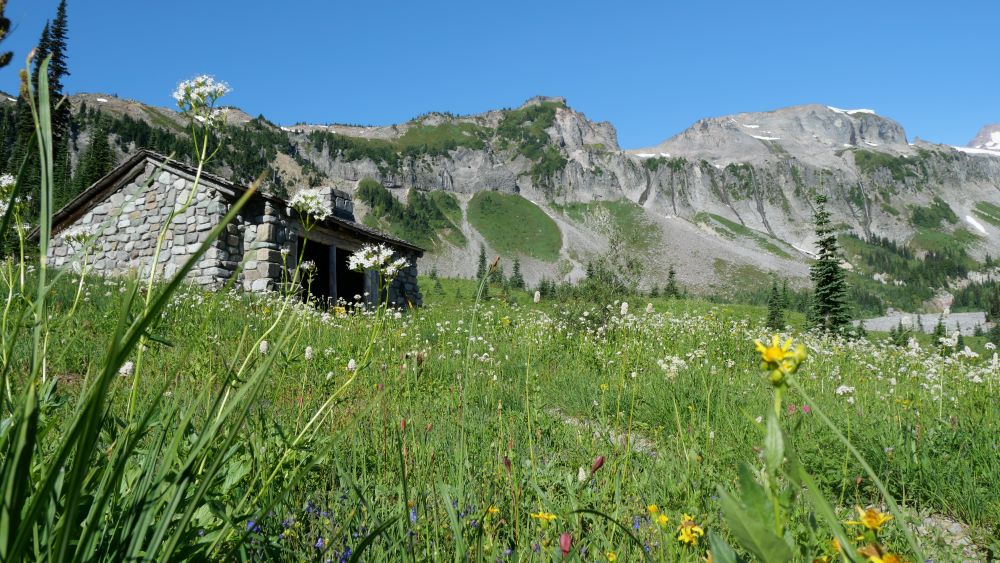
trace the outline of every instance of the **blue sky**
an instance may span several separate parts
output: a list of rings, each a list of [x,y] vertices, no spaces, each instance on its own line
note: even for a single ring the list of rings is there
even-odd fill
[[[105,92],[154,104],[171,105],[170,93],[177,81],[205,72],[229,82],[235,90],[225,101],[284,125],[296,122],[386,124],[404,121],[427,111],[476,112],[517,105],[535,94],[558,95],[592,119],[613,122],[625,149],[653,145],[681,131],[699,118],[813,102],[848,108],[865,107],[900,121],[911,138],[965,145],[985,123],[1000,122],[1000,60],[995,53],[1000,1],[756,1],[640,2],[536,1],[491,3],[468,0],[450,2],[191,0],[69,0],[69,77],[65,83],[69,92]],[[58,0],[10,0],[6,12],[15,27],[3,47],[15,51],[15,63],[0,72],[0,88],[16,92],[16,70],[37,40],[45,20],[53,17]]]

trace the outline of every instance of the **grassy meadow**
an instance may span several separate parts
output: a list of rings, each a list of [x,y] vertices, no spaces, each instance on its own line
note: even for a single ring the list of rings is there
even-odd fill
[[[763,309],[686,300],[645,300],[630,303],[534,302],[528,293],[493,291],[477,304],[474,281],[424,279],[427,307],[380,316],[363,308],[325,311],[267,296],[183,289],[174,295],[149,335],[139,386],[127,367],[109,383],[110,424],[96,449],[110,448],[117,426],[127,424],[130,397],[140,409],[165,400],[190,417],[190,441],[213,412],[211,397],[240,382],[228,382],[240,362],[270,361],[258,393],[237,405],[247,416],[231,445],[220,452],[224,466],[190,524],[193,544],[229,522],[219,552],[226,558],[347,561],[376,530],[363,558],[370,561],[461,559],[545,561],[562,558],[560,535],[571,534],[570,557],[588,561],[702,561],[709,537],[696,535],[693,544],[677,540],[685,517],[710,534],[729,539],[733,532],[720,512],[719,488],[734,489],[744,462],[756,471],[764,465],[765,422],[774,395],[752,342],[770,334],[762,328]],[[843,431],[912,520],[926,557],[941,561],[981,557],[995,546],[1000,512],[1000,475],[997,358],[975,341],[980,355],[955,353],[928,342],[897,348],[878,338],[849,341],[791,332],[809,348],[796,377],[809,399],[791,390],[779,420],[803,465],[843,521],[853,520],[855,507],[886,506],[870,477],[816,413],[821,410]],[[54,383],[51,409],[44,415],[57,436],[104,365],[108,342],[130,293],[129,280],[86,280],[77,309],[71,312],[79,285],[68,277],[56,285],[52,298],[46,378]],[[347,381],[310,448],[316,462],[289,482],[282,498],[267,507],[246,505],[241,513],[227,509],[256,488],[276,456]],[[830,538],[808,505],[790,507],[788,532],[800,548],[796,561],[835,556]],[[881,529],[879,539],[886,548],[911,558],[898,518]],[[8,362],[14,373],[27,373],[31,341],[14,342]],[[281,344],[258,342],[276,320],[289,328]],[[377,329],[370,361],[355,371],[370,342]],[[183,427],[165,416],[158,424]],[[958,538],[947,526],[962,523]]]

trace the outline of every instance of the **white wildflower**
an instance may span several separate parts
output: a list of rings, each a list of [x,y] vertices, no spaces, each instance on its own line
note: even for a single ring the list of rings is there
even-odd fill
[[[583,482],[587,480],[588,474],[586,470],[583,466],[580,466],[578,470],[578,474],[577,476],[578,482]]]
[[[313,349],[310,345],[305,348],[304,354],[304,358],[307,362],[312,360],[314,356]]]
[[[541,299],[541,295],[540,291],[535,291],[533,299],[534,303],[537,304],[539,303]]]
[[[645,310],[646,314],[652,314],[654,311],[653,304],[648,302]]]
[[[353,372],[357,369],[357,365],[356,361],[352,357],[349,361],[346,368],[348,372]]]
[[[132,376],[134,372],[134,363],[131,361],[127,361],[119,368],[119,374],[126,377]]]
[[[308,274],[316,271],[317,267],[316,263],[311,260],[305,260],[300,265],[300,270],[305,273]]]
[[[268,353],[269,349],[269,345],[268,341],[264,340],[262,340],[259,345],[259,352],[261,355],[265,355]]]
[[[0,174],[0,189],[9,187],[14,185],[16,181],[15,177],[9,173]]]
[[[847,395],[855,393],[855,387],[845,385],[841,385],[834,391],[838,395]]]
[[[217,81],[212,77],[207,75],[201,75],[189,80],[182,81],[173,92],[173,96],[181,113],[186,115],[200,122],[210,124],[222,117],[223,113],[214,108],[217,100],[232,91],[225,82]]]
[[[621,316],[625,316],[628,314],[629,306],[628,302],[623,301],[620,306],[620,314]]]
[[[409,262],[403,257],[393,258],[394,250],[385,244],[369,245],[364,246],[349,257],[348,265],[351,270],[362,272],[373,270],[378,271],[386,281],[391,280],[402,270],[410,266]]]
[[[305,215],[315,221],[323,221],[332,214],[331,208],[324,200],[319,189],[311,188],[304,188],[295,193],[289,201],[289,206],[301,215]]]

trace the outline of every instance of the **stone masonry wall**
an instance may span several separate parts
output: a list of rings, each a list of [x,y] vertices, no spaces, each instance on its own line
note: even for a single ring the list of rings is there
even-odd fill
[[[139,275],[148,275],[159,233],[171,210],[181,208],[191,192],[192,181],[175,173],[158,170],[154,163],[147,162],[143,171],[125,187],[110,195],[74,223],[53,237],[50,252],[53,266],[79,266],[83,259],[80,246],[71,240],[73,233],[99,234],[87,253],[87,263],[94,273],[106,275],[122,275],[134,272]],[[173,219],[161,249],[157,271],[160,276],[171,277],[208,236],[212,228],[221,222],[227,207],[221,195],[206,185],[201,185],[194,195],[190,207]],[[210,287],[217,286],[226,280],[235,265],[232,259],[233,248],[223,236],[204,255],[189,274],[191,283]]]

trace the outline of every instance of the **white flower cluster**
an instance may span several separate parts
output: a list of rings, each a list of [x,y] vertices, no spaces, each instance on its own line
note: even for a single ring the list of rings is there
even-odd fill
[[[321,195],[319,189],[309,188],[305,188],[300,190],[293,195],[289,201],[289,206],[301,215],[306,215],[316,221],[321,221],[332,215],[332,210]]]
[[[14,185],[16,180],[12,174],[6,173],[0,175],[0,190],[8,188]]]
[[[304,273],[309,274],[316,271],[317,267],[316,263],[311,260],[307,260],[300,263],[300,268]]]
[[[218,99],[230,92],[231,88],[225,82],[217,81],[211,76],[202,75],[180,82],[172,95],[181,113],[189,116],[203,123],[211,123],[219,119],[223,114],[223,110],[216,110],[214,106]]]
[[[394,250],[384,244],[366,245],[350,256],[349,261],[349,269],[360,272],[371,270],[379,271],[387,281],[392,279],[403,269],[410,265],[405,258],[393,259]]]
[[[81,249],[94,235],[94,231],[86,225],[77,225],[63,231],[60,235],[61,238],[66,241],[69,245],[75,249]]]

